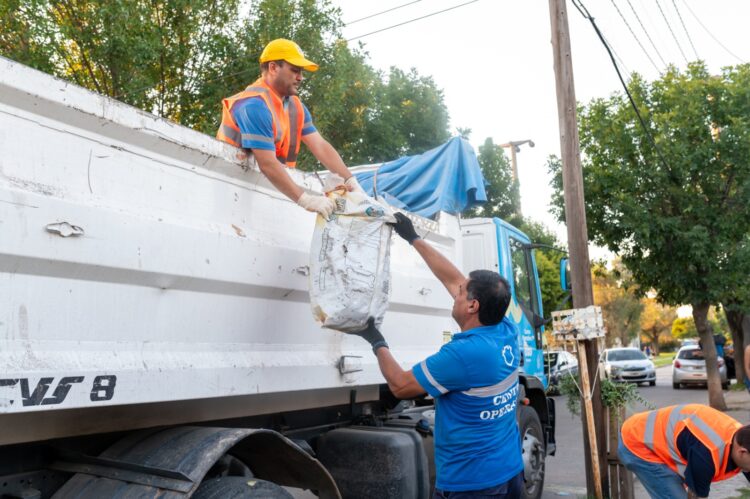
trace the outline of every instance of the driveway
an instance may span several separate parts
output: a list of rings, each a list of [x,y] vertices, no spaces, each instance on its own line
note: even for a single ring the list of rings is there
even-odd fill
[[[557,447],[556,457],[547,457],[544,499],[550,499],[562,497],[585,497],[586,491],[582,429],[580,417],[571,414],[565,406],[565,396],[555,396],[557,412],[557,425],[556,429]],[[683,403],[697,403],[708,404],[707,389],[700,387],[688,388],[677,390],[672,389],[671,379],[672,365],[657,369],[657,381],[654,387],[642,386],[637,389],[642,397],[657,408]],[[750,395],[745,391],[724,392],[728,407],[727,413],[744,424],[750,420]],[[737,490],[746,487],[750,490],[750,484],[741,473],[732,479],[712,484],[710,498],[724,498],[739,497]],[[649,497],[636,479],[635,497],[639,499]],[[629,414],[649,409],[639,403],[627,409]]]

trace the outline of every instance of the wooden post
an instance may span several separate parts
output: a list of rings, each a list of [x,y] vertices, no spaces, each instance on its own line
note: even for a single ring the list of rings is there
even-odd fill
[[[549,0],[550,17],[561,146],[563,183],[571,272],[573,307],[584,308],[593,304],[593,295],[588,250],[588,242],[577,122],[575,93],[567,13],[565,0]],[[603,409],[601,398],[600,384],[596,382],[590,401],[592,406],[591,415],[582,410],[585,415],[582,419],[586,462],[587,489],[591,496],[595,490],[609,490],[608,470],[604,445],[596,446],[596,441],[605,443]],[[590,380],[595,378],[598,368],[598,348],[595,340],[581,341],[583,348],[579,348],[579,365],[588,365],[588,370],[581,369],[582,380],[585,372]],[[602,482],[596,485],[594,468]],[[589,427],[593,428],[594,432],[589,432]]]
[[[594,417],[591,396],[591,386],[589,380],[589,374],[586,355],[579,355],[579,370],[581,383],[582,399],[586,416],[586,420],[593,421]],[[592,462],[597,462],[598,448],[594,424],[590,424],[586,426],[590,446],[589,450],[590,454],[590,458]],[[594,490],[596,499],[603,499],[601,475],[601,471],[599,466],[592,466]]]
[[[619,462],[619,458],[617,453],[619,444],[619,429],[625,418],[625,408],[622,407],[608,409],[609,417],[608,434],[609,450],[608,454],[610,487],[610,497],[613,499],[633,499],[634,495],[632,474]]]

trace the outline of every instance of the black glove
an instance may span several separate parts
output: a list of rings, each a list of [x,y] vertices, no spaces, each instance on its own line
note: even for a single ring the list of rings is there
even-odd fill
[[[388,348],[388,345],[383,336],[374,324],[374,318],[370,317],[367,323],[367,327],[363,330],[351,333],[352,334],[359,336],[363,338],[370,343],[374,353],[379,348],[383,347]]]
[[[414,241],[420,238],[417,234],[410,219],[401,213],[396,213],[395,217],[397,221],[390,224],[398,234],[402,238],[407,241],[410,245],[414,243]]]

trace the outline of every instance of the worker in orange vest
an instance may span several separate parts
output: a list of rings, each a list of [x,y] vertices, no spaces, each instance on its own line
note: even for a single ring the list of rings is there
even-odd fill
[[[284,39],[275,39],[266,46],[260,57],[261,77],[243,91],[223,100],[222,121],[217,134],[218,139],[252,152],[261,171],[279,191],[309,211],[316,212],[328,218],[335,209],[335,201],[324,196],[308,194],[291,179],[285,168],[295,168],[301,142],[305,144],[312,153],[328,170],[344,179],[348,190],[362,190],[356,179],[348,169],[337,151],[316,131],[310,113],[298,97],[299,86],[303,80],[303,70],[317,71],[318,65],[306,59],[301,49],[295,42]]]
[[[742,471],[750,482],[750,425],[743,425],[724,413],[700,404],[684,404],[636,414],[627,419],[621,427],[618,454],[621,463],[628,469],[636,474],[652,498],[667,499],[688,497],[688,492],[697,497],[708,497],[711,482],[719,481],[730,478]]]

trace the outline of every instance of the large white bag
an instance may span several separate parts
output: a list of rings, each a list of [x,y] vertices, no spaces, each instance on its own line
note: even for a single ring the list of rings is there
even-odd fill
[[[364,329],[369,317],[373,317],[377,326],[382,322],[388,303],[390,284],[390,240],[392,229],[385,222],[396,222],[391,208],[361,192],[349,192],[341,187],[326,194],[336,200],[337,208],[328,221],[319,215],[316,220],[310,255],[310,297],[313,316],[322,326],[344,332],[352,332]]]

